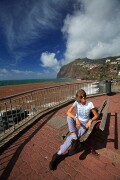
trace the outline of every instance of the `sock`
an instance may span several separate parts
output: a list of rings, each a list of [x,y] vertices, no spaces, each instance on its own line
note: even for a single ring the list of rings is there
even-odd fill
[[[77,135],[75,134],[71,134],[72,138],[73,139],[77,140]]]
[[[62,153],[60,149],[57,153],[59,155],[63,154]]]

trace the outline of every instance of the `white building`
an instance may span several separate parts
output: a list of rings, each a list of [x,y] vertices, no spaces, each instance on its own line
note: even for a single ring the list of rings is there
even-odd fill
[[[106,63],[110,62],[110,59],[106,59]]]
[[[120,61],[120,58],[115,59],[119,61]]]

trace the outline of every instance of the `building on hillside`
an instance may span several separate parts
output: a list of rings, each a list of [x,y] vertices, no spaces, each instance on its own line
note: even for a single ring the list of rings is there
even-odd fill
[[[111,61],[110,59],[106,59],[106,63],[107,63]]]

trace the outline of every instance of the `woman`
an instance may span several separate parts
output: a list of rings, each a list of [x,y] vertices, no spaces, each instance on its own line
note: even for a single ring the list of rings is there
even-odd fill
[[[91,125],[92,121],[97,120],[98,118],[98,114],[92,102],[86,100],[86,92],[82,89],[76,93],[76,100],[73,104],[68,110],[67,113],[67,117],[68,127],[71,134],[67,138],[65,142],[61,145],[59,151],[53,155],[52,159],[49,166],[51,170],[54,170],[56,167],[56,165],[61,158],[65,151],[71,146],[71,148],[68,152],[69,155],[72,155],[77,152],[77,148],[78,148],[80,143],[78,138],[83,135],[87,128],[88,129]],[[90,112],[92,112],[93,116],[91,120],[90,116]],[[76,115],[73,114],[74,110],[76,111]]]

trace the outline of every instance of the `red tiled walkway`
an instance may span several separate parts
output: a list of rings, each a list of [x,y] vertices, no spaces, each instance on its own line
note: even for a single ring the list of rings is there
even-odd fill
[[[65,117],[68,106],[61,109],[46,116],[36,123],[28,130],[22,133],[21,136],[17,137],[15,141],[0,155],[0,174],[1,180],[11,180],[15,179],[24,180],[53,180],[57,179],[64,180],[68,179],[75,180],[85,179],[96,180],[103,179],[115,180],[120,179],[120,118],[120,94],[116,94],[108,97],[110,97],[109,119],[109,123],[108,132],[105,132],[107,136],[106,143],[105,141],[101,147],[102,142],[100,141],[97,147],[97,151],[101,154],[99,158],[94,157],[92,154],[88,154],[84,160],[81,160],[81,158],[84,153],[84,150],[70,157],[65,158],[58,166],[55,171],[49,171],[49,163],[52,156],[58,149],[61,143],[61,140],[59,136],[59,131],[48,125],[47,123],[50,119],[54,117],[61,116]],[[104,99],[107,99],[107,96],[103,96],[99,97],[90,98],[96,106],[99,106]]]

